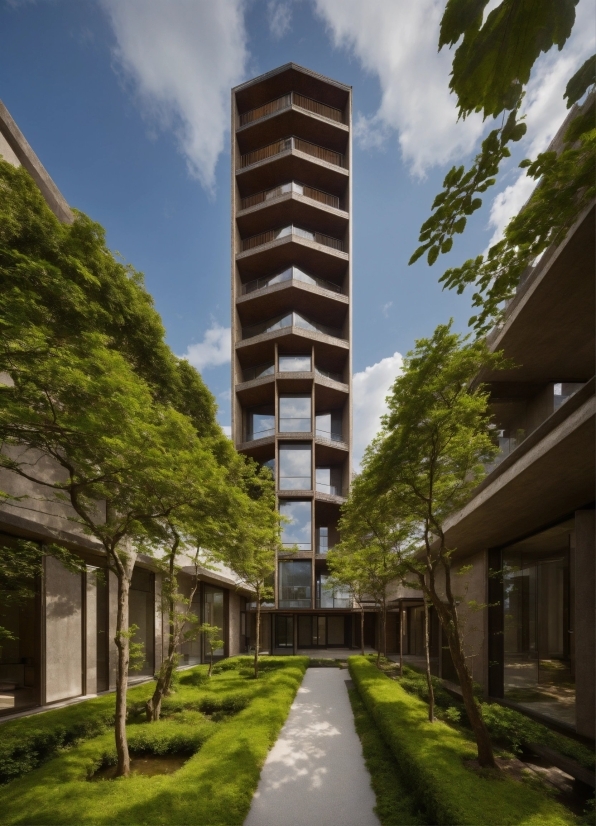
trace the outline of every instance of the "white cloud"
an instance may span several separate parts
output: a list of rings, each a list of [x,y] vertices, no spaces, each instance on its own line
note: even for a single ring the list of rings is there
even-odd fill
[[[268,20],[270,32],[274,39],[278,40],[285,36],[290,29],[292,17],[291,2],[276,2],[276,0],[269,0],[267,8],[268,10]]]
[[[384,0],[314,0],[316,10],[326,23],[335,46],[344,48],[358,59],[364,69],[378,77],[381,89],[381,102],[377,112],[369,116],[357,115],[354,133],[363,147],[381,146],[390,134],[397,132],[403,158],[415,175],[422,175],[432,166],[445,164],[470,152],[483,130],[481,117],[476,115],[458,123],[454,97],[449,92],[448,86],[452,55],[447,49],[437,52],[439,24],[445,0],[417,0],[413,2]]]
[[[403,360],[401,354],[397,352],[390,356],[354,375],[352,392],[353,402],[353,449],[355,465],[359,465],[366,447],[372,440],[380,428],[380,420],[382,415],[387,412],[386,398],[395,379],[401,372]]]
[[[187,161],[189,171],[210,193],[214,190],[216,162],[224,147],[224,138],[229,125],[229,89],[243,79],[248,57],[244,19],[244,0],[219,0],[215,2],[180,0],[101,0],[116,36],[115,59],[125,78],[131,81],[143,113],[161,128],[172,128],[176,134],[180,148]]]
[[[231,328],[221,326],[214,321],[211,326],[205,333],[202,342],[189,345],[182,357],[189,361],[199,371],[213,367],[221,366],[231,360]]]
[[[580,0],[576,10],[576,21],[573,31],[562,52],[554,49],[539,58],[535,65],[527,90],[524,109],[528,126],[528,131],[521,145],[527,157],[534,158],[541,152],[545,151],[568,114],[563,96],[567,82],[574,73],[595,50],[595,17],[594,6],[591,0]],[[525,171],[518,171],[514,182],[496,196],[491,207],[489,226],[494,231],[488,246],[497,242],[510,219],[519,212],[530,196],[536,184],[534,180],[527,177]]]
[[[231,425],[222,425],[222,430],[227,437],[231,439]]]
[[[382,312],[385,318],[388,318],[389,313],[389,309],[392,307],[393,303],[394,302],[390,301],[386,303],[385,303],[382,308]]]

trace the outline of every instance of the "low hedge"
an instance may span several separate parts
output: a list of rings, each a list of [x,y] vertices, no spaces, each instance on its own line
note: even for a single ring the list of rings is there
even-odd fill
[[[175,697],[184,696],[187,708],[158,723],[131,723],[127,727],[131,749],[135,753],[182,753],[191,755],[185,764],[173,774],[148,776],[133,774],[127,778],[89,783],[88,778],[101,766],[114,762],[113,732],[106,732],[66,750],[37,769],[0,790],[0,802],[3,826],[14,824],[47,826],[73,824],[179,824],[186,823],[234,826],[243,822],[249,810],[268,751],[276,740],[306,670],[307,657],[266,658],[274,667],[265,669],[260,680],[246,679],[238,669],[224,669],[201,687],[194,686],[191,674],[178,688]],[[191,707],[200,704],[204,697],[220,699],[219,709],[229,697],[237,713],[216,723]],[[239,696],[249,701],[244,710],[237,710]]]
[[[0,784],[5,783],[35,768],[54,755],[62,748],[97,735],[114,724],[115,694],[107,694],[102,696],[69,706],[13,720],[0,724]],[[143,704],[153,691],[153,682],[128,689],[129,702]]]
[[[473,826],[568,826],[577,821],[572,814],[543,791],[505,776],[497,778],[465,766],[464,761],[476,759],[476,748],[459,732],[442,722],[428,723],[427,705],[418,698],[409,694],[397,683],[382,673],[364,657],[349,658],[350,673],[365,704],[394,755],[420,806],[425,810],[430,822],[437,824],[463,824]]]

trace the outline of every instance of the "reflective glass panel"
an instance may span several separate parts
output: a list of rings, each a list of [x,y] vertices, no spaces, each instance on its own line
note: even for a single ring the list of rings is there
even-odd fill
[[[293,396],[279,396],[279,432],[311,432],[311,396],[307,395]]]
[[[282,525],[282,543],[286,546],[297,546],[298,550],[311,550],[311,502],[308,500],[282,500],[279,504],[280,514],[290,520]]]
[[[279,372],[311,372],[311,358],[309,354],[304,356],[279,356]]]
[[[285,444],[281,443],[279,447],[279,490],[312,490],[311,462],[311,447],[307,444]]]
[[[311,608],[311,560],[306,560],[279,561],[279,608]]]

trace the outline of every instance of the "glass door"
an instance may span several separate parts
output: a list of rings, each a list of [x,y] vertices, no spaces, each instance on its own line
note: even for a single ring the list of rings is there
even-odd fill
[[[281,648],[293,648],[293,615],[275,615],[275,625],[276,647]]]

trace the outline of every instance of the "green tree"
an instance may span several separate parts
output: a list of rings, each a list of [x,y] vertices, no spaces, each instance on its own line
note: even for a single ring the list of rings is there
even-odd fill
[[[259,675],[259,663],[261,608],[264,602],[273,598],[274,593],[272,584],[275,572],[276,554],[281,549],[280,534],[281,518],[275,507],[275,491],[273,479],[268,469],[255,467],[254,463],[247,463],[245,472],[244,487],[246,494],[238,508],[238,522],[223,560],[254,593],[256,629],[256,635],[254,657],[254,674],[257,679]]]
[[[481,195],[496,182],[502,160],[511,156],[509,144],[521,139],[526,131],[526,123],[519,117],[526,85],[537,57],[555,46],[562,49],[574,26],[576,0],[504,0],[482,20],[488,0],[448,0],[442,20],[439,47],[458,45],[454,53],[450,87],[456,97],[459,116],[464,118],[473,112],[482,112],[485,117],[502,117],[502,124],[491,131],[482,144],[481,150],[468,170],[461,166],[452,168],[445,178],[442,191],[434,199],[431,215],[421,227],[419,246],[410,259],[411,264],[426,253],[429,265],[434,264],[440,254],[451,251],[455,235],[464,232],[468,219],[482,204]],[[485,332],[501,315],[502,302],[512,297],[524,271],[551,245],[559,245],[596,196],[594,160],[596,144],[594,96],[593,92],[570,123],[558,150],[542,153],[533,161],[526,159],[520,165],[538,184],[528,204],[507,226],[502,239],[490,247],[487,253],[468,260],[462,266],[448,269],[439,279],[446,286],[462,293],[467,286],[474,286],[473,304],[479,311],[469,320],[479,334]],[[596,82],[594,55],[569,80],[565,93],[568,107],[581,100]]]
[[[479,764],[495,768],[491,743],[480,707],[474,696],[472,677],[467,663],[458,605],[459,599],[452,588],[452,560],[456,549],[448,545],[444,527],[447,517],[465,504],[485,473],[484,466],[498,451],[491,430],[487,392],[472,381],[481,368],[488,365],[495,367],[502,363],[499,355],[489,354],[483,341],[471,343],[451,331],[451,325],[440,325],[430,339],[421,339],[405,359],[403,372],[396,380],[388,399],[389,411],[384,420],[382,432],[365,454],[363,473],[370,492],[391,492],[393,511],[387,510],[387,518],[406,531],[403,556],[425,597],[433,606],[444,630],[461,687],[464,704],[476,739]],[[443,581],[443,590],[436,579],[440,573]]]
[[[210,653],[210,659],[208,673],[209,679],[212,675],[213,665],[213,658],[215,650],[219,649],[224,647],[224,641],[220,638],[221,630],[219,627],[211,625],[207,623],[202,623],[199,628],[199,631],[204,637]]]
[[[352,482],[349,498],[343,509],[339,527],[341,537],[340,548],[328,556],[330,568],[335,576],[342,574],[342,567],[345,566],[344,576],[349,575],[350,569],[355,576],[354,585],[358,584],[363,592],[374,599],[379,614],[380,624],[377,663],[387,652],[387,606],[389,591],[396,581],[401,581],[405,572],[402,556],[402,544],[405,534],[398,522],[387,520],[391,494],[380,495],[372,489],[370,478],[363,473]],[[354,555],[350,561],[350,553]]]
[[[370,601],[367,579],[367,571],[363,557],[365,553],[361,547],[360,543],[342,535],[342,540],[333,547],[327,554],[327,563],[330,575],[328,582],[329,587],[347,590],[350,594],[352,599],[357,605],[360,612],[360,629],[361,651],[363,656],[365,652],[364,637],[365,604]]]
[[[128,599],[130,582],[138,551],[147,549],[158,532],[158,521],[188,500],[187,476],[179,471],[189,466],[189,455],[196,457],[197,432],[189,419],[168,406],[155,403],[147,383],[137,375],[122,355],[107,347],[103,335],[85,334],[74,344],[49,347],[37,359],[33,369],[18,364],[10,372],[14,384],[0,387],[0,442],[5,446],[0,456],[0,465],[35,485],[33,495],[46,490],[48,498],[68,503],[74,511],[72,519],[99,542],[118,581],[117,616],[115,642],[118,652],[115,728],[119,776],[128,774],[130,765],[126,736],[126,694],[131,642]],[[49,459],[57,471],[49,473],[44,459]]]

